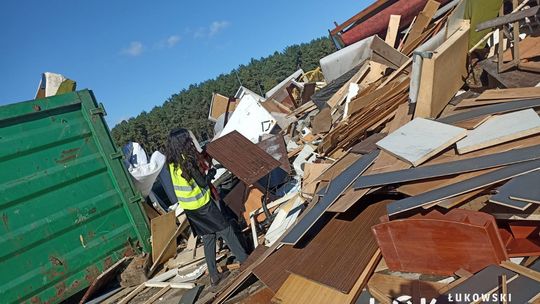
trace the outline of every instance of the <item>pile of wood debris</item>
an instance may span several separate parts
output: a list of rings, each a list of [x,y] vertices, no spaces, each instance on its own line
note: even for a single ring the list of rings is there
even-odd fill
[[[287,107],[279,136],[283,137],[292,166],[302,180],[299,194],[283,197],[268,206],[274,218],[268,239],[256,231],[256,223],[265,219],[260,204],[247,208],[243,215],[254,231],[255,250],[246,264],[212,299],[213,303],[241,301],[237,294],[253,277],[263,283],[263,287],[242,300],[246,303],[369,303],[371,297],[384,304],[397,299],[420,304],[420,298],[442,302],[473,303],[483,296],[495,301],[519,303],[533,302],[540,292],[540,263],[535,260],[540,254],[540,192],[537,185],[540,180],[540,118],[536,112],[540,107],[540,77],[536,68],[540,47],[537,43],[536,2],[454,1],[445,5],[429,0],[412,23],[400,25],[399,16],[389,16],[385,41],[374,35],[337,52],[346,58],[349,47],[356,56],[348,70],[340,74],[338,65],[348,60],[321,59],[321,67],[328,84],[313,93],[307,102],[288,93],[294,77],[282,85],[283,96],[299,102],[283,103],[275,98],[271,101]],[[282,163],[267,164],[253,180],[257,180]],[[220,162],[226,159],[222,144],[220,152],[213,155]],[[239,168],[222,164],[234,174],[243,174]],[[230,135],[221,136],[219,141],[226,142]],[[264,218],[253,218],[261,212]],[[243,187],[254,187],[244,182]]]
[[[222,199],[251,233],[254,249],[247,262],[234,272],[217,293],[205,293],[198,301],[204,303],[390,303],[394,301],[418,303],[479,302],[528,303],[540,300],[540,211],[540,116],[540,88],[538,31],[536,2],[473,0],[451,1],[409,1],[419,13],[411,17],[405,1],[377,1],[331,33],[333,40],[342,37],[347,47],[321,59],[321,68],[311,72],[297,71],[262,97],[242,86],[233,98],[215,93],[208,118],[216,123],[216,138],[205,147],[207,152],[227,170],[215,184],[220,184],[232,175],[239,180]],[[193,276],[202,274],[203,257],[193,237],[188,238],[187,248],[177,254],[175,240],[186,224],[185,219],[155,214],[152,223],[155,252],[151,273],[167,260],[166,271],[128,291],[121,303],[127,303],[145,288],[161,287],[147,302],[151,303],[172,289],[193,287],[193,278],[184,279],[178,274],[188,266]],[[192,304],[198,298],[200,286],[187,293]],[[373,36],[352,41],[371,30]],[[385,22],[384,30],[377,23]]]

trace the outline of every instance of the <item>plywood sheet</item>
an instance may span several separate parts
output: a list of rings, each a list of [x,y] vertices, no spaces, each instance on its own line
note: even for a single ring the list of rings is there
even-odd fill
[[[510,165],[501,169],[446,186],[441,188],[426,192],[417,196],[411,197],[397,201],[393,203],[389,204],[387,208],[389,215],[396,215],[396,214],[432,203],[467,192],[471,191],[509,179],[536,170],[540,167],[540,161],[537,160]]]
[[[469,27],[468,23],[464,23],[461,28],[444,42],[436,49],[432,58],[423,58],[420,79],[420,88],[418,94],[415,111],[415,117],[437,117],[443,109],[462,86],[467,76],[467,61],[469,37]]]
[[[165,261],[172,257],[176,254],[176,249],[177,247],[175,238],[171,243],[167,244],[173,234],[175,233],[177,227],[176,224],[176,218],[174,212],[170,212],[155,218],[151,220],[151,231],[152,253],[152,259],[155,263],[157,258],[164,249],[165,252],[160,260]]]
[[[467,136],[456,143],[457,149],[460,154],[466,153],[484,148],[502,143],[540,133],[540,118],[534,110],[529,109],[519,111],[500,115],[493,116],[476,128],[468,133]]]
[[[414,166],[419,165],[451,145],[466,135],[466,130],[458,127],[439,123],[438,122],[422,118],[415,118],[410,122],[401,127],[394,132],[388,135],[377,143],[378,147],[397,157],[410,163]]]
[[[373,226],[373,232],[389,270],[408,272],[415,272],[427,274],[450,275],[461,268],[474,273],[491,264],[497,264],[507,259],[506,250],[498,233],[498,229],[493,216],[480,212],[458,209],[453,209],[445,214],[433,211],[425,215],[416,215],[409,218],[390,221]]]
[[[344,293],[349,293],[353,287],[357,279],[368,264],[371,258],[378,248],[375,240],[371,231],[371,226],[377,224],[379,218],[385,214],[385,206],[390,201],[381,201],[365,207],[352,208],[347,212],[335,217],[326,224],[301,251],[294,264],[289,268],[291,272],[318,283],[323,284]]]

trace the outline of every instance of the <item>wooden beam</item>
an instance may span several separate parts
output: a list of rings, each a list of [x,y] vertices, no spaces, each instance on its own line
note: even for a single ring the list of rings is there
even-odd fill
[[[440,5],[438,1],[429,0],[426,4],[424,8],[417,17],[412,27],[406,40],[403,45],[403,50],[407,49],[411,43],[421,36],[421,35],[427,27],[435,14]]]
[[[540,6],[535,6],[524,10],[509,14],[499,17],[477,24],[476,29],[478,32],[483,30],[500,26],[517,21],[521,20],[525,18],[534,16],[538,14]]]
[[[389,23],[385,39],[385,42],[389,45],[395,48],[395,45],[398,32],[400,23],[401,16],[399,15],[390,15]]]

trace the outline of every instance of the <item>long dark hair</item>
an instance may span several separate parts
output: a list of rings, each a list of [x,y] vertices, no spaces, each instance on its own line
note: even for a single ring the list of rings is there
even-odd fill
[[[169,135],[166,149],[167,161],[169,164],[173,164],[175,173],[180,168],[182,172],[182,177],[188,181],[189,181],[193,178],[199,187],[207,187],[207,184],[199,165],[199,161],[201,157],[194,144],[188,130],[183,128],[178,128],[171,131]]]

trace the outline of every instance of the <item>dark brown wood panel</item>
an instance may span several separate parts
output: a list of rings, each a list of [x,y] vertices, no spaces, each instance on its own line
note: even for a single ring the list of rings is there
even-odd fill
[[[301,253],[289,268],[291,272],[306,278],[328,286],[344,293],[349,293],[376,251],[378,247],[370,227],[377,224],[379,217],[385,214],[385,206],[391,201],[385,200],[365,207],[355,206],[345,213],[335,217],[327,223],[307,245],[301,249]]]

